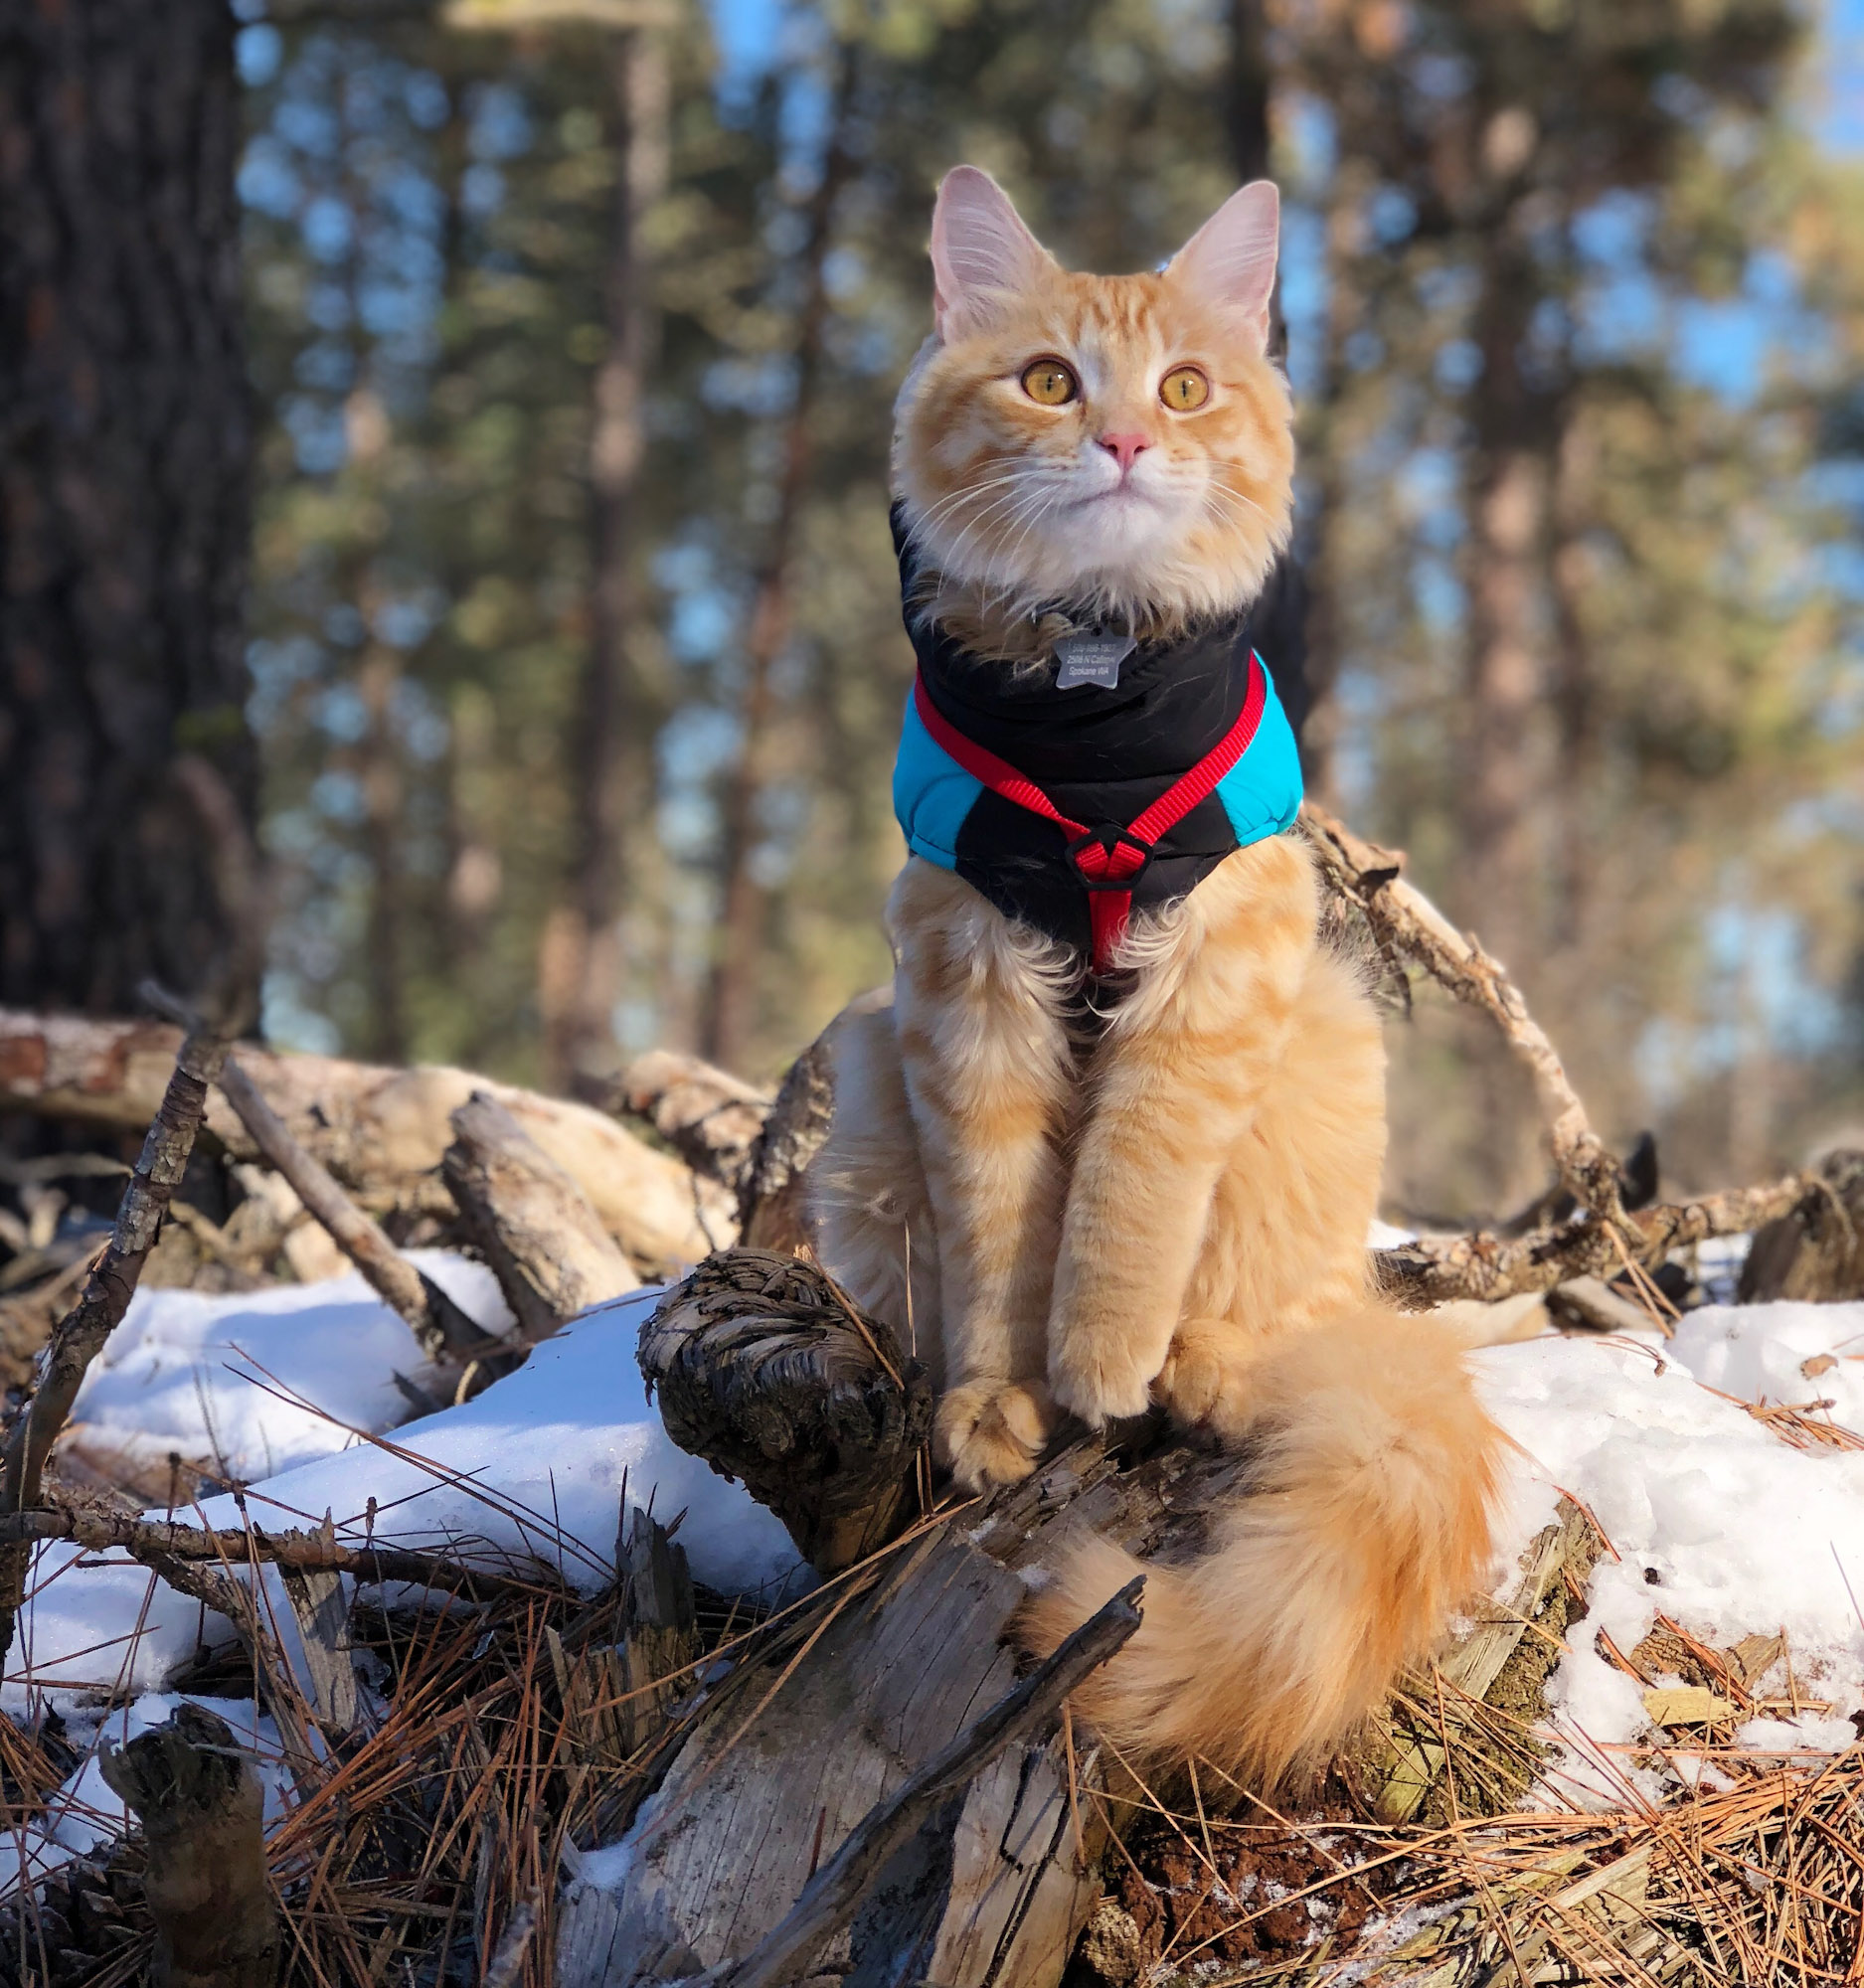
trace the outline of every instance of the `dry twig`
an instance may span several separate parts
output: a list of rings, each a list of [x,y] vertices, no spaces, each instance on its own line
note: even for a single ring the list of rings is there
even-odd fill
[[[76,1306],[60,1321],[40,1362],[35,1390],[8,1441],[0,1511],[20,1515],[38,1503],[44,1466],[90,1364],[124,1316],[175,1190],[183,1177],[212,1085],[220,1074],[227,1055],[225,1040],[214,1029],[199,1027],[184,1039],[162,1100],[121,1201],[110,1243],[88,1276]],[[31,1551],[24,1543],[0,1550],[0,1666],[11,1648]]]

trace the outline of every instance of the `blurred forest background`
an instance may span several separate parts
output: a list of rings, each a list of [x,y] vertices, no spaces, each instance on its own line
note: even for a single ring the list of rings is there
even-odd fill
[[[1271,171],[1287,201],[1281,307],[1302,426],[1298,572],[1276,640],[1306,657],[1310,785],[1362,832],[1410,849],[1415,879],[1512,968],[1610,1139],[1654,1125],[1673,1187],[1761,1177],[1864,1118],[1864,136],[1856,17],[1786,0],[245,0],[235,22],[212,0],[44,9],[6,0],[0,245],[18,277],[0,310],[8,527],[0,696],[0,1001],[125,1012],[149,967],[185,985],[212,937],[211,823],[168,792],[177,750],[203,757],[257,826],[281,880],[263,1025],[281,1046],[454,1063],[569,1090],[663,1043],[768,1077],[888,962],[878,912],[902,851],[888,801],[893,742],[910,671],[886,521],[890,400],[929,323],[928,220],[936,177],[960,159],[992,169],[1064,259],[1106,270],[1155,264],[1242,179]],[[1425,990],[1395,1023],[1393,1206],[1416,1213],[1496,1211],[1541,1185],[1533,1109],[1484,1032]],[[81,99],[97,163],[79,160],[63,112]]]

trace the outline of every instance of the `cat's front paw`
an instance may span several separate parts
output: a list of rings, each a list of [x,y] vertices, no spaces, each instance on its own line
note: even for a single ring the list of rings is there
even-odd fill
[[[1150,1390],[1155,1371],[1112,1335],[1078,1329],[1052,1332],[1049,1362],[1049,1382],[1057,1403],[1097,1429],[1110,1421],[1145,1413],[1150,1405]]]
[[[1248,1347],[1241,1330],[1226,1320],[1183,1319],[1174,1333],[1164,1365],[1152,1385],[1151,1396],[1181,1427],[1207,1425],[1221,1433],[1236,1432],[1247,1418],[1247,1392],[1244,1385]]]
[[[1048,1390],[1039,1382],[1013,1383],[995,1381],[966,1384],[947,1392],[938,1403],[934,1422],[934,1455],[964,1490],[978,1495],[1029,1476],[1059,1417]]]

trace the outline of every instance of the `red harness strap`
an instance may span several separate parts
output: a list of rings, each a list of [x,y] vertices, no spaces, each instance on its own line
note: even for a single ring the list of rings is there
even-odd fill
[[[957,764],[992,791],[1055,824],[1070,838],[1066,850],[1090,895],[1093,971],[1104,971],[1127,925],[1131,903],[1131,883],[1152,859],[1157,842],[1215,790],[1245,752],[1256,734],[1267,699],[1266,675],[1259,655],[1252,652],[1249,683],[1243,708],[1234,726],[1210,751],[1125,827],[1110,823],[1091,828],[1064,815],[1044,791],[1010,764],[958,732],[934,707],[922,675],[916,679],[914,696],[919,717],[932,738]]]

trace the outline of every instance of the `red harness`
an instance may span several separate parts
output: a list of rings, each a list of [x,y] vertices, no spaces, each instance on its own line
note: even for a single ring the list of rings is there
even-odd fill
[[[1131,884],[1152,860],[1156,843],[1216,789],[1242,756],[1255,737],[1267,700],[1266,675],[1259,656],[1252,654],[1248,689],[1242,711],[1228,735],[1125,827],[1110,823],[1091,828],[1064,815],[1041,788],[1007,762],[962,735],[935,709],[921,673],[916,679],[914,699],[921,722],[937,746],[966,772],[1007,800],[1056,824],[1070,838],[1066,852],[1090,895],[1093,972],[1104,972],[1125,929],[1130,911]]]

